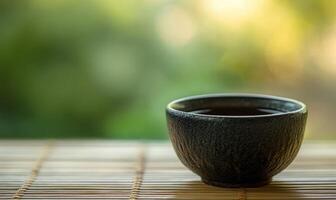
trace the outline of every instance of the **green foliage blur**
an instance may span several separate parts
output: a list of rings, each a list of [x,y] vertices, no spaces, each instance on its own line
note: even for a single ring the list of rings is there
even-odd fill
[[[293,1],[249,0],[119,0],[0,0],[0,138],[73,138],[78,137],[132,139],[167,139],[164,109],[167,103],[176,98],[192,95],[219,92],[243,92],[266,93],[300,99],[308,104],[310,114],[306,138],[336,138],[336,126],[334,122],[336,105],[336,1],[297,0]]]

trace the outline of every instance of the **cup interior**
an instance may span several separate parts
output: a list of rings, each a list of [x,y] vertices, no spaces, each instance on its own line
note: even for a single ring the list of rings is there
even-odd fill
[[[168,109],[180,112],[184,112],[199,115],[224,116],[258,116],[279,115],[288,113],[292,113],[299,112],[305,109],[305,105],[298,101],[290,99],[285,98],[266,95],[234,94],[230,94],[228,95],[206,95],[183,98],[178,100],[174,101],[168,105]]]

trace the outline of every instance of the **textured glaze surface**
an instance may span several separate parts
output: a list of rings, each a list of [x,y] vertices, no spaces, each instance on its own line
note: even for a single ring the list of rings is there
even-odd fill
[[[268,183],[274,175],[278,173],[289,165],[293,160],[298,152],[302,142],[307,115],[306,109],[299,112],[271,116],[259,117],[216,117],[203,115],[194,115],[187,112],[181,112],[171,109],[167,109],[166,113],[170,138],[177,154],[182,163],[195,173],[202,177],[205,183],[221,186],[230,187],[250,187],[263,185]]]

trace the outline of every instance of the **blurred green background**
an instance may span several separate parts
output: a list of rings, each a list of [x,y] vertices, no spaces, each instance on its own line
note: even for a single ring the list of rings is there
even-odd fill
[[[164,109],[166,104],[176,98],[198,94],[218,92],[245,92],[264,93],[295,98],[303,101],[309,106],[310,114],[305,138],[318,139],[336,138],[336,1],[326,0],[284,0],[280,1],[262,0],[109,0],[0,0],[0,138],[50,138],[98,137],[126,139],[138,138],[167,139]]]

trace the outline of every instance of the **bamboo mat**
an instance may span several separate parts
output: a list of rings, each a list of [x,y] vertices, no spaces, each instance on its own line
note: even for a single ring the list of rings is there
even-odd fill
[[[206,185],[200,182],[200,178],[192,173],[181,164],[175,155],[171,146],[168,142],[146,142],[102,140],[94,141],[34,141],[0,140],[0,199],[261,199],[336,199],[336,142],[305,142],[296,160],[285,171],[274,177],[273,182],[268,186],[257,188],[226,189]]]

